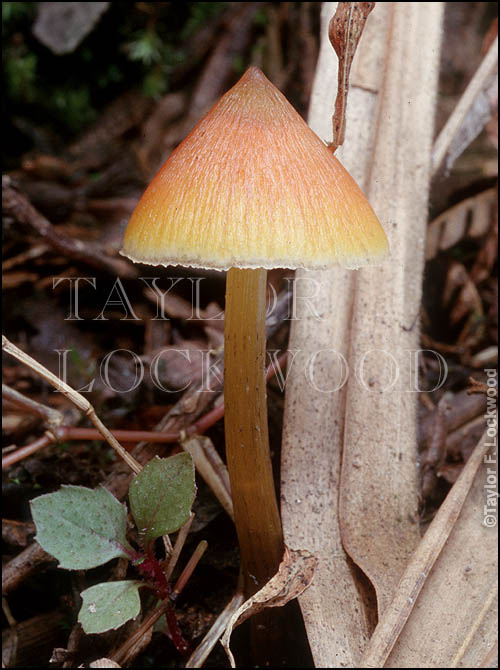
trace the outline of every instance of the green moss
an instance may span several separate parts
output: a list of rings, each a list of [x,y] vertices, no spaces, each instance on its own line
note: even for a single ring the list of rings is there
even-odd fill
[[[6,32],[12,28],[12,24],[31,18],[34,14],[35,3],[31,2],[2,2],[2,33]]]
[[[190,38],[207,22],[217,16],[227,7],[228,3],[224,2],[197,2],[193,3],[189,3],[189,16],[181,32],[181,39],[186,40]]]
[[[4,66],[8,95],[12,97],[29,103],[33,102],[36,97],[37,92],[35,87],[37,64],[37,59],[34,53],[28,52],[24,46],[11,48],[6,50]]]

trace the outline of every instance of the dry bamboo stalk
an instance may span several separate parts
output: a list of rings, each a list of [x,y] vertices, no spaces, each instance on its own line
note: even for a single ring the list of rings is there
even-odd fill
[[[306,278],[319,282],[315,299],[297,302],[298,319],[293,322],[289,348],[300,350],[293,363],[287,384],[282,469],[282,514],[286,545],[315,552],[320,561],[312,585],[299,599],[315,663],[323,667],[357,664],[371,628],[340,540],[338,510],[340,451],[344,443],[343,496],[341,501],[348,552],[373,580],[381,608],[386,604],[419,537],[417,525],[408,518],[417,508],[414,395],[397,388],[393,398],[366,392],[352,375],[363,350],[377,346],[396,353],[401,364],[401,348],[418,348],[418,328],[415,324],[419,310],[434,104],[436,98],[442,3],[378,3],[370,16],[355,59],[348,104],[346,141],[337,155],[367,193],[392,243],[392,257],[385,266],[353,272],[337,269],[322,273],[297,272],[299,297],[308,292]],[[327,47],[326,29],[336,3],[324,3],[322,19],[322,44],[309,115],[309,124],[325,140],[330,139],[330,116],[335,94],[336,69],[335,56]],[[316,356],[315,389],[304,375],[304,362],[321,349],[333,349],[344,356],[352,374],[340,392],[325,393],[340,380],[339,356]],[[359,518],[359,506],[371,507],[365,520]],[[312,305],[323,318],[320,322],[311,313]],[[397,439],[406,437],[396,450]]]
[[[299,599],[315,664],[320,667],[354,666],[359,658],[370,633],[369,623],[364,614],[363,602],[356,588],[351,567],[342,547],[338,522],[338,497],[345,389],[326,394],[320,389],[332,388],[342,376],[341,360],[338,356],[318,355],[314,367],[314,389],[304,372],[309,371],[308,362],[317,352],[332,348],[347,359],[354,273],[340,268],[322,272],[296,271],[295,301],[297,318],[292,322],[289,349],[300,351],[293,360],[287,382],[282,453],[282,518],[286,543],[289,547],[306,549],[316,554],[319,561],[312,584]],[[366,121],[376,114],[380,69],[367,73],[371,89],[351,86],[347,108],[348,118],[345,143],[336,154],[363,189],[375,124]],[[337,75],[337,58],[328,40],[328,25],[338,3],[323,3],[320,56],[309,109],[309,125],[324,140],[331,140],[331,112],[335,103]],[[385,62],[385,48],[383,40],[375,44],[372,38],[384,30],[387,10],[384,4],[379,4],[369,17],[353,65],[354,73],[367,45],[373,45],[368,62]]]
[[[364,359],[363,373],[364,383],[352,380],[347,389],[340,499],[339,505],[342,540],[346,551],[368,576],[375,587],[379,616],[391,600],[394,589],[419,539],[417,466],[416,399],[414,372],[409,353],[419,349],[419,315],[422,283],[434,120],[437,94],[443,3],[400,3],[392,3],[388,50],[367,194],[374,209],[385,224],[391,247],[389,263],[357,273],[349,357],[351,364]],[[391,388],[397,370],[400,376]]]

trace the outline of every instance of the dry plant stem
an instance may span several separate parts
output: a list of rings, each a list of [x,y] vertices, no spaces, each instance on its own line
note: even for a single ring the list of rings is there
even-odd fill
[[[144,441],[163,444],[176,443],[183,440],[182,432],[143,431],[121,430],[112,430],[112,434],[119,442],[140,442]],[[47,432],[44,436],[25,446],[19,448],[2,458],[2,469],[5,469],[35,453],[46,446],[56,441],[56,436],[51,432]],[[97,440],[104,439],[98,430],[91,428],[84,428],[69,426],[59,426],[57,430],[57,438],[60,442],[76,440]],[[192,436],[201,435],[224,416],[224,403],[222,402],[190,426],[184,431],[186,436]],[[287,352],[283,352],[277,359],[277,368],[273,363],[269,365],[266,371],[266,379],[269,380],[277,371],[282,369],[287,359]],[[228,505],[230,497],[230,488],[226,485],[227,493],[223,505],[233,519],[232,504]],[[26,401],[56,413],[61,414],[57,411],[22,396]],[[217,464],[214,454],[211,449],[205,456],[207,460]],[[25,404],[26,409],[38,413],[31,405]],[[201,447],[205,450],[206,444],[201,442]],[[225,483],[225,477],[221,481]]]
[[[103,437],[136,474],[142,470],[141,466],[137,462],[121,445],[101,421],[95,412],[93,407],[88,400],[78,393],[46,368],[17,347],[4,336],[2,336],[2,349],[32,369],[61,393],[76,406],[86,414]]]
[[[27,250],[15,256],[8,259],[2,263],[2,271],[6,272],[10,270],[20,264],[24,263],[29,260],[32,260],[39,257],[45,253],[49,248],[45,245],[42,244],[31,247]]]
[[[35,401],[4,384],[2,384],[2,396],[6,398],[18,406],[24,408],[33,413],[45,419],[51,428],[56,429],[61,426],[64,420],[62,413],[41,403]]]
[[[441,551],[459,515],[478,469],[483,462],[484,457],[490,447],[488,436],[485,432],[438,512],[413,555],[397,587],[394,599],[384,612],[371,638],[360,662],[360,668],[376,668],[383,667],[409,616],[430,571]]]
[[[208,547],[208,543],[204,540],[199,543],[178,579],[172,591],[172,597],[177,598],[184,588],[191,576],[198,563]]]
[[[190,517],[183,525],[179,531],[172,551],[168,560],[167,566],[165,570],[165,576],[167,580],[169,580],[176,565],[181,551],[185,542],[194,518],[194,514],[191,513]]]
[[[186,663],[186,668],[201,668],[217,642],[224,632],[230,619],[243,603],[244,597],[242,593],[237,591],[233,597],[219,615],[201,642],[192,654]]]
[[[209,486],[216,497],[229,516],[234,522],[234,514],[228,472],[226,466],[209,438],[204,436],[196,436],[181,442],[182,448],[191,455],[197,471]]]
[[[2,469],[5,469],[18,462],[39,451],[48,445],[54,442],[53,434],[47,433],[30,444],[20,448],[2,458]]]
[[[13,187],[11,179],[5,175],[2,179],[2,191],[4,215],[13,217],[17,222],[27,225],[38,232],[47,244],[60,253],[74,260],[82,261],[93,267],[124,278],[136,278],[138,273],[136,269],[127,262],[123,260],[109,257],[102,253],[93,245],[71,237],[60,232],[41,214],[33,207],[27,198]]]
[[[162,538],[163,543],[166,557],[170,557],[172,553],[173,549],[170,539],[168,535],[164,535]]]
[[[43,565],[54,562],[55,559],[49,554],[43,550],[37,542],[33,542],[3,566],[2,581],[2,594],[6,595],[14,590]]]
[[[266,270],[260,269],[255,270],[232,268],[227,272],[226,297],[224,371],[225,381],[225,415],[226,455],[231,487],[236,527],[240,549],[241,565],[246,595],[251,595],[263,586],[267,580],[277,572],[283,552],[283,543],[281,526],[274,486],[268,435],[265,374],[265,343]]]
[[[140,639],[158,620],[167,610],[171,606],[171,602],[165,602],[162,603],[151,612],[146,618],[142,624],[111,657],[116,663],[121,663],[126,656],[128,652]]]

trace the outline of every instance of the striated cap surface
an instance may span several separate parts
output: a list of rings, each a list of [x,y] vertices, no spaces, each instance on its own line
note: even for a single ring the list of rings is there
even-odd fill
[[[158,265],[181,265],[225,270],[231,267],[252,268],[324,268],[337,264],[353,268],[383,260],[388,251],[387,239],[381,225],[364,195],[340,162],[314,133],[277,88],[255,67],[250,67],[240,80],[216,103],[172,154],[153,179],[133,213],[125,233],[122,254],[137,262]]]

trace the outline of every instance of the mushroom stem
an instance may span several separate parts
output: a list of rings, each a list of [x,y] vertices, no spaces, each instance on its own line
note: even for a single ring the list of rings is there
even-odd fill
[[[266,270],[231,268],[227,273],[226,293],[224,375],[226,455],[232,493],[236,527],[240,549],[241,566],[246,594],[251,595],[259,589],[277,572],[283,553],[282,531],[274,485],[268,435],[265,370],[266,337],[265,332],[266,290]]]

